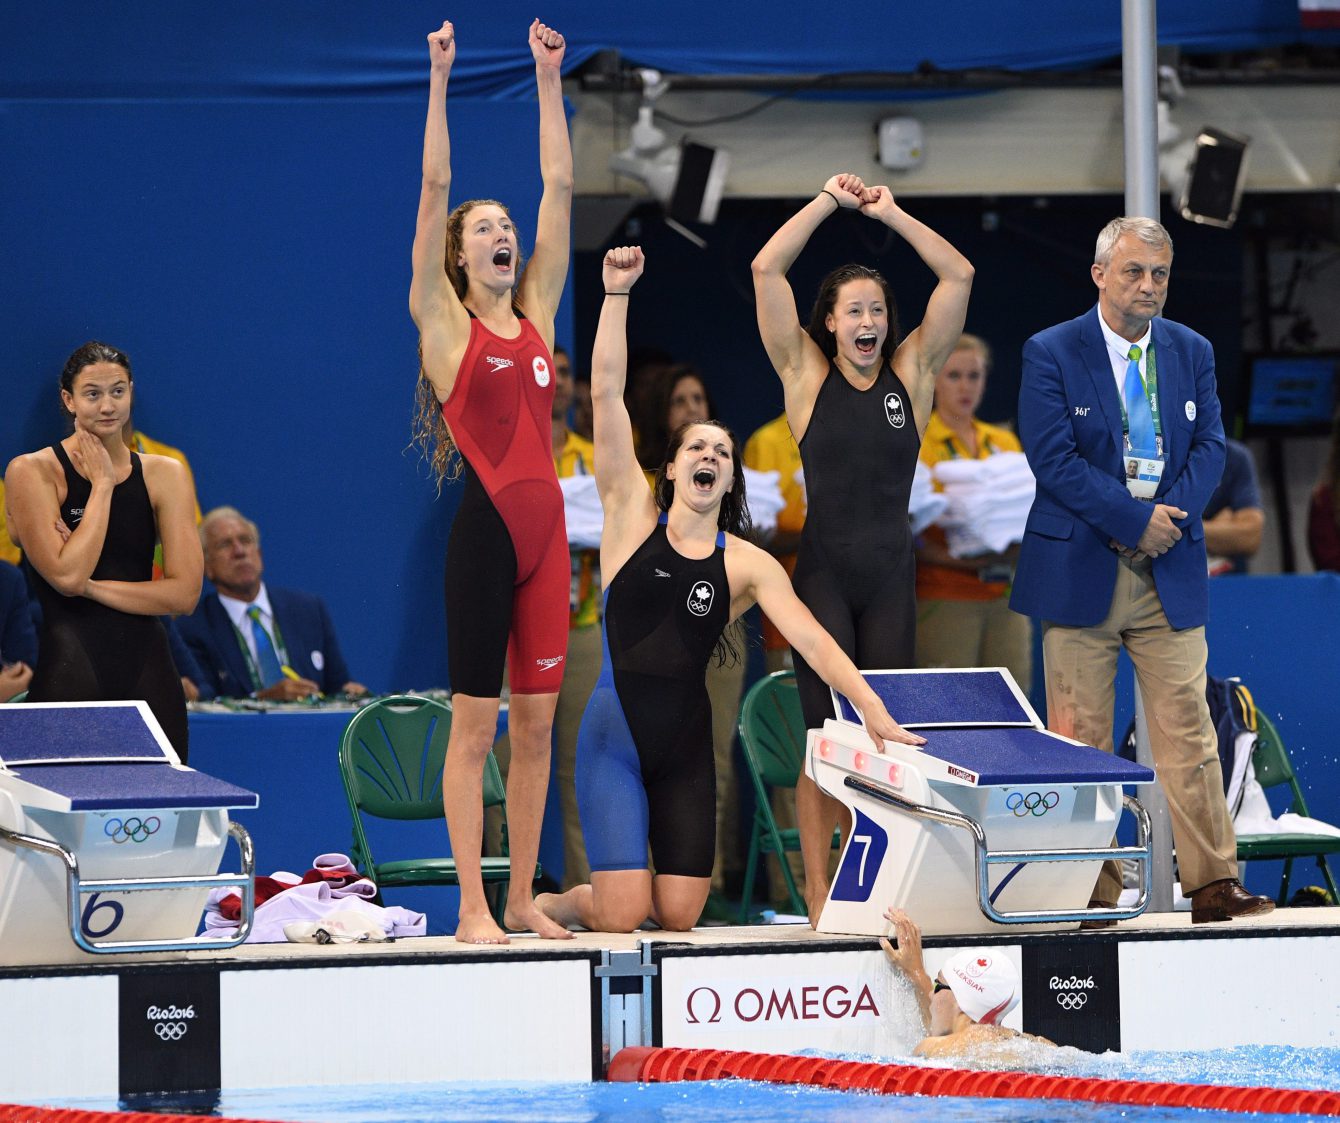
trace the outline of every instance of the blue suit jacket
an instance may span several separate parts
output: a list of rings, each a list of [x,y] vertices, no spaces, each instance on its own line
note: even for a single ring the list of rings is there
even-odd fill
[[[300,675],[318,683],[323,694],[337,693],[350,678],[327,607],[318,595],[266,585],[268,597],[292,667]],[[225,697],[246,697],[253,689],[246,658],[240,646],[231,621],[216,592],[211,592],[202,598],[194,613],[177,621],[179,631],[217,695]]]
[[[0,562],[0,663],[24,662],[31,668],[36,668],[38,653],[38,641],[29,601],[27,584],[23,574],[17,567],[6,562]]]
[[[1152,504],[1135,499],[1126,491],[1120,401],[1096,307],[1084,315],[1036,334],[1024,344],[1018,432],[1038,486],[1021,549],[1010,604],[1015,611],[1063,625],[1085,627],[1101,623],[1110,609],[1118,563],[1110,538],[1134,548],[1152,516]],[[1208,341],[1186,327],[1160,318],[1152,322],[1166,461],[1156,500],[1187,511],[1180,541],[1153,562],[1154,579],[1167,619],[1178,630],[1206,623],[1208,592],[1202,513],[1222,474],[1225,452],[1212,349]]]

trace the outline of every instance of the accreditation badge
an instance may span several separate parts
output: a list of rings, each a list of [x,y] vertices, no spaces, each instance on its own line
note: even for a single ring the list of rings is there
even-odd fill
[[[1151,500],[1156,496],[1165,465],[1164,459],[1157,452],[1146,450],[1127,450],[1123,459],[1127,489],[1132,496],[1144,500]]]

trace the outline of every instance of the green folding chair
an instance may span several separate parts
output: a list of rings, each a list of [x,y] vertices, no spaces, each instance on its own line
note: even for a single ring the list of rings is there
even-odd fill
[[[1237,856],[1239,861],[1262,860],[1284,860],[1283,875],[1277,903],[1282,906],[1287,903],[1293,860],[1297,858],[1314,858],[1322,872],[1334,903],[1340,903],[1340,895],[1327,859],[1327,855],[1340,854],[1340,837],[1314,834],[1264,834],[1260,835],[1238,835],[1237,840]],[[1307,806],[1287,751],[1275,727],[1259,708],[1256,712],[1257,744],[1251,758],[1256,778],[1263,789],[1288,784],[1293,800],[1287,810],[1302,816],[1308,816]]]
[[[436,819],[443,822],[442,773],[452,716],[450,708],[437,700],[400,694],[379,700],[357,711],[344,730],[339,752],[341,774],[353,823],[352,861],[381,890],[398,887],[459,884],[455,860],[449,857],[420,857],[378,861],[373,855],[363,818],[404,821]],[[501,924],[510,876],[504,785],[492,751],[486,758],[483,779],[483,807],[498,807],[502,815],[502,856],[481,858],[483,882],[500,886],[494,905],[494,916]]]
[[[740,740],[755,790],[755,808],[744,879],[740,923],[747,921],[760,855],[776,854],[787,889],[791,911],[804,916],[807,908],[798,890],[786,854],[800,852],[799,830],[778,828],[769,801],[773,789],[795,788],[803,765],[806,731],[793,671],[778,671],[756,682],[746,694],[740,709],[739,728]],[[835,831],[833,847],[840,847],[840,836]]]

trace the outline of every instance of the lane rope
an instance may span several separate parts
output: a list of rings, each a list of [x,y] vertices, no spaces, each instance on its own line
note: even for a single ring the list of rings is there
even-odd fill
[[[6,1104],[0,1104],[0,1123],[201,1123],[201,1116],[139,1112],[108,1111],[76,1108],[60,1108]],[[225,1123],[274,1123],[269,1121],[229,1119]]]
[[[732,1078],[899,1095],[1072,1100],[1141,1106],[1164,1106],[1214,1109],[1222,1111],[1340,1116],[1340,1092],[1252,1086],[1232,1086],[1090,1078],[1029,1073],[950,1069],[711,1049],[637,1047],[624,1047],[610,1062],[607,1078],[611,1081],[646,1082],[702,1081]]]

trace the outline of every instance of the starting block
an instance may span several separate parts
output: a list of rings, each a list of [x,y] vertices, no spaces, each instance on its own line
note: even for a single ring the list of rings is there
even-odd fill
[[[884,935],[888,928],[882,912],[890,905],[905,909],[929,935],[999,932],[1001,925],[1055,926],[1091,918],[1129,919],[1143,912],[1149,898],[1150,818],[1135,798],[1123,796],[1123,785],[1153,782],[1151,769],[1047,731],[1007,671],[994,668],[944,671],[866,671],[861,673],[900,725],[927,738],[922,748],[886,742],[885,753],[876,753],[851,701],[834,692],[835,717],[807,735],[806,771],[821,789],[847,806],[854,822],[818,926],[820,932]],[[1143,888],[1131,908],[1087,909],[1103,860],[1136,859],[1140,864]],[[1131,848],[1111,845],[1123,805],[1136,817],[1137,841]]]
[[[236,947],[249,934],[254,908],[254,856],[250,838],[239,824],[229,822],[228,809],[258,807],[258,795],[183,766],[146,703],[134,702],[0,704],[0,965],[77,963],[92,954]],[[236,938],[218,940],[195,937],[209,889],[239,887],[243,898],[243,914]],[[229,837],[236,839],[241,853],[241,874],[217,873]]]

